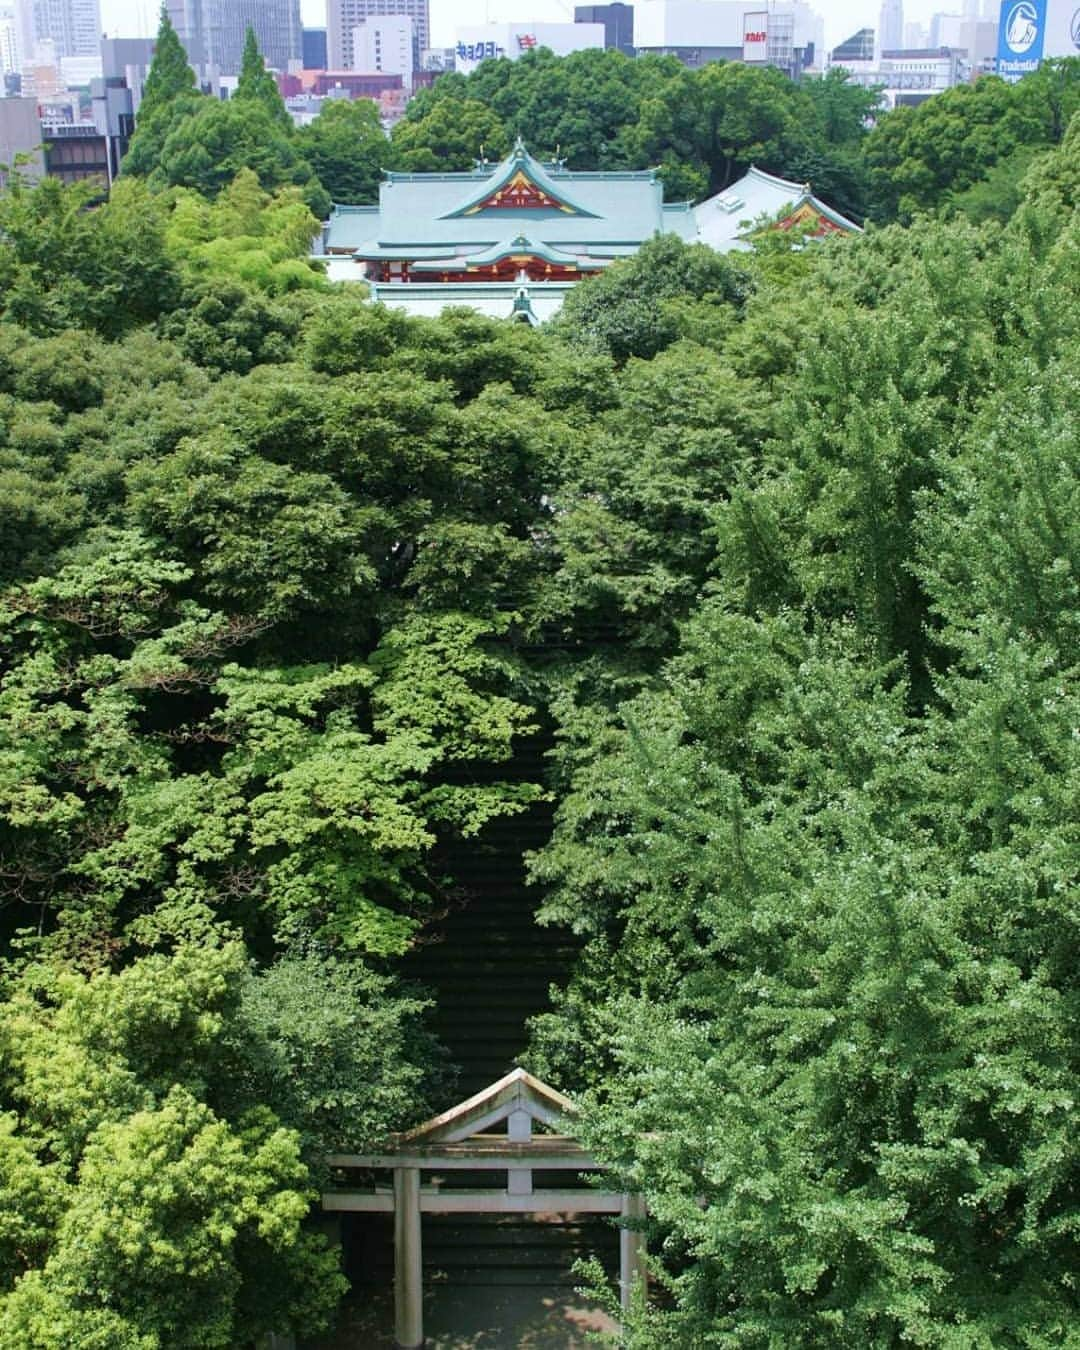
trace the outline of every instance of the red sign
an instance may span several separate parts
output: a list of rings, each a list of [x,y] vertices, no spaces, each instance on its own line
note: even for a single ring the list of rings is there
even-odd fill
[[[518,34],[517,39],[518,45],[520,49],[531,49],[536,47],[537,43],[537,38],[531,34]]]

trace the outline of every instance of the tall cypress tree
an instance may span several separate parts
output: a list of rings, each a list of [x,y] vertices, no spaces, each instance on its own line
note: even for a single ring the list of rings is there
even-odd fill
[[[266,70],[264,59],[259,49],[254,29],[249,25],[247,29],[240,74],[234,98],[238,100],[249,100],[260,104],[281,124],[291,130],[293,126],[292,120],[287,111],[273,75]]]
[[[181,95],[195,92],[196,78],[183,46],[163,4],[160,13],[160,20],[153,61],[147,76],[139,111],[140,121],[144,120],[157,109]]]

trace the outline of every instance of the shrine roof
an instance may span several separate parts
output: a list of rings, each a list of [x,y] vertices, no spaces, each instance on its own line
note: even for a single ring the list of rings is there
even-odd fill
[[[842,231],[860,233],[859,226],[814,196],[809,184],[801,184],[782,179],[752,166],[742,179],[693,208],[697,239],[721,251],[742,246],[743,241],[753,225],[763,217],[773,218],[786,208],[796,210],[808,203],[816,213]]]
[[[482,164],[469,171],[454,173],[387,173],[381,185],[378,209],[335,207],[329,222],[327,247],[334,251],[378,246],[378,257],[401,253],[406,247],[418,249],[416,257],[435,247],[490,248],[519,231],[555,250],[573,246],[632,248],[668,228],[660,183],[654,171],[570,171],[558,163],[540,163],[518,145],[510,156],[494,165]],[[520,207],[513,204],[486,205],[520,173],[551,205]]]

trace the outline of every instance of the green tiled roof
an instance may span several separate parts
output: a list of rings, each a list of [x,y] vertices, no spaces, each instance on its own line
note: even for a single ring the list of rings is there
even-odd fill
[[[515,211],[511,208],[460,214],[497,191],[503,180],[523,165],[512,156],[496,165],[483,165],[462,173],[388,173],[380,187],[379,208],[335,207],[329,222],[327,244],[330,251],[351,250],[369,258],[434,257],[436,252],[470,254],[497,248],[508,236],[521,232],[555,252],[583,248],[594,257],[615,257],[635,250],[647,239],[669,228],[662,199],[662,187],[653,171],[582,172],[566,170],[559,164],[543,164],[526,155],[528,174],[547,195],[572,207],[570,212],[554,208]]]
[[[451,217],[462,216],[470,213],[509,183],[518,172],[523,173],[541,192],[560,203],[565,214],[585,216],[594,214],[576,201],[562,184],[556,184],[548,174],[541,163],[528,154],[519,136],[511,153],[495,169],[491,177],[472,189],[457,208],[447,214]]]

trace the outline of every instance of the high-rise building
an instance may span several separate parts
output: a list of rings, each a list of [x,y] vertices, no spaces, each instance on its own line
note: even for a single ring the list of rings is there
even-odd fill
[[[328,68],[335,71],[355,70],[355,58],[353,31],[368,19],[392,15],[407,15],[413,21],[417,62],[419,67],[419,53],[430,46],[430,27],[429,0],[327,0],[327,56]]]
[[[18,72],[19,66],[18,44],[15,12],[12,5],[0,6],[0,71],[5,75]]]
[[[904,31],[903,4],[902,0],[883,0],[880,11],[877,33],[879,48],[881,52],[902,50]]]
[[[304,27],[302,31],[302,62],[304,70],[326,70],[328,65],[327,56],[327,30],[323,28],[312,28]]]
[[[616,1],[615,3],[576,6],[574,10],[574,20],[578,23],[603,23],[605,31],[605,47],[618,49],[628,56],[634,56],[634,11],[632,5]]]
[[[21,64],[32,62],[36,43],[52,42],[56,59],[98,56],[101,31],[100,0],[16,0],[15,16],[16,38]]]
[[[204,80],[217,74],[234,75],[239,73],[247,27],[252,27],[267,66],[285,72],[290,62],[301,59],[301,25],[299,0],[166,0],[167,11],[193,66]]]

